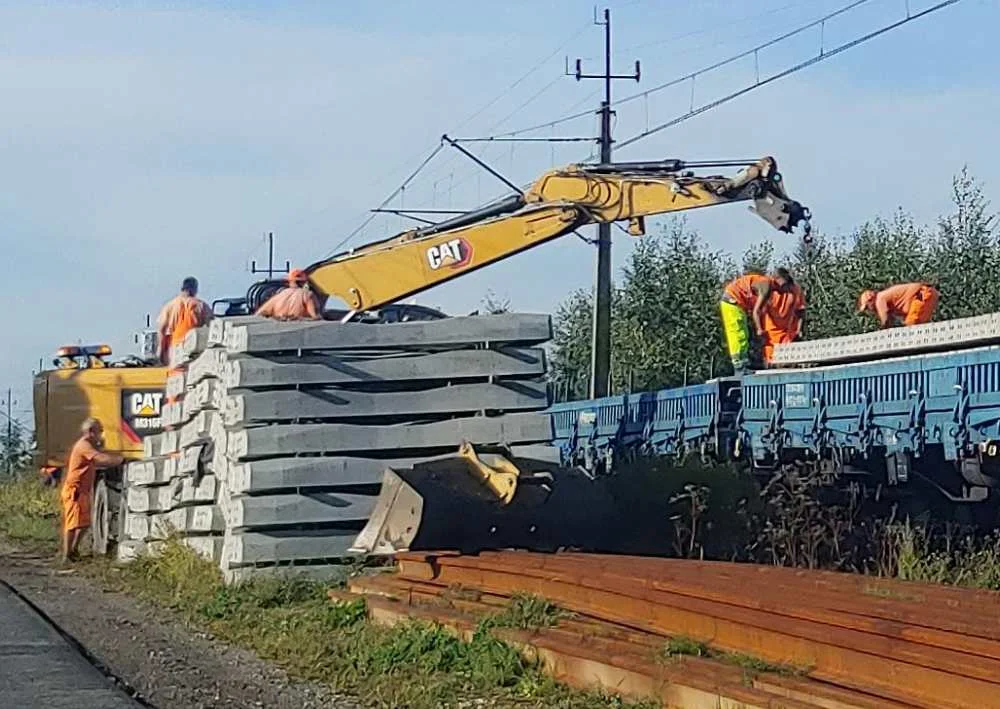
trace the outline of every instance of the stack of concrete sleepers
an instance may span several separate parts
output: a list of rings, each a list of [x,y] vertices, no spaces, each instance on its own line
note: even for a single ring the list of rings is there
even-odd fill
[[[167,378],[163,413],[164,433],[144,438],[144,459],[126,466],[123,522],[121,526],[118,554],[120,560],[129,560],[144,552],[155,552],[167,537],[174,534],[203,557],[215,561],[221,556],[224,527],[221,511],[217,504],[218,480],[211,465],[213,449],[210,433],[212,425],[217,422],[221,390],[218,377],[222,350],[206,350],[208,328],[198,328],[171,350],[171,373]]]
[[[326,322],[280,322],[245,318],[215,322],[205,338],[206,349],[191,362],[186,382],[181,427],[176,443],[169,432],[152,440],[150,447],[176,448],[179,460],[208,472],[200,481],[213,480],[224,539],[217,560],[229,580],[237,580],[287,567],[317,575],[334,575],[372,512],[386,467],[404,468],[436,456],[455,452],[461,443],[508,446],[515,455],[557,462],[547,408],[544,353],[539,346],[552,336],[549,316],[505,314],[380,325]],[[193,373],[203,368],[216,374],[197,381]]]

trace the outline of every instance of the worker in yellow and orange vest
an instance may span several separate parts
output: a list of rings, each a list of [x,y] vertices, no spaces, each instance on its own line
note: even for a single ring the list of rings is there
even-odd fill
[[[720,311],[728,350],[734,370],[738,374],[744,372],[749,366],[751,323],[755,334],[762,339],[764,361],[769,364],[772,360],[775,344],[794,341],[799,335],[805,304],[802,292],[786,268],[777,268],[772,275],[748,274],[738,277],[726,285],[720,304]]]

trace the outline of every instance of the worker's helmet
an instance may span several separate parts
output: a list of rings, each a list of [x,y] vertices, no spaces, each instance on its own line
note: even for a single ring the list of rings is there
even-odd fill
[[[305,284],[308,280],[308,274],[302,269],[295,268],[289,271],[288,276],[288,280],[289,284],[294,285]]]
[[[864,290],[858,298],[857,307],[858,312],[862,312],[869,309],[873,305],[876,298],[876,292],[873,290]]]

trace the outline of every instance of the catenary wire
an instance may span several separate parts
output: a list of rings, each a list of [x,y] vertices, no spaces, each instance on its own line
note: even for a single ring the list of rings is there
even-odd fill
[[[730,64],[814,27],[870,1],[868,0],[854,0],[853,2],[819,18],[744,51],[698,70],[643,91],[612,101],[612,107],[628,103],[689,80],[700,75]],[[568,108],[569,114],[544,122],[509,131],[497,133],[495,137],[512,137],[532,132],[555,125],[559,125],[581,117],[594,114],[594,109],[588,109],[573,113],[573,108]],[[590,98],[597,95],[596,91]]]
[[[575,31],[554,50],[539,61],[496,96],[471,114],[451,131],[456,132],[467,125],[509,94],[538,70],[561,52],[572,42],[591,26],[589,20]],[[373,213],[368,214],[359,225],[343,239],[338,244],[332,251],[331,255],[341,249],[374,220],[378,213]],[[381,208],[398,195],[401,191],[430,161],[443,147],[439,144],[432,153],[431,157],[423,161],[415,172],[411,174],[403,185],[392,192],[379,206]],[[521,106],[518,110],[537,98],[543,92],[539,92]],[[552,82],[545,88],[549,88],[556,82]]]
[[[812,28],[820,25],[833,18],[846,13],[870,1],[868,0],[856,0],[836,10],[744,51],[690,73],[612,102],[616,106],[626,104],[660,91],[677,85],[757,53]]]
[[[723,29],[737,26],[766,17],[794,8],[809,4],[813,4],[820,0],[802,0],[790,3],[752,15],[748,15],[725,22],[715,24],[695,30],[685,32],[663,39],[615,50],[615,56],[631,53],[644,49],[671,43]]]
[[[908,15],[904,18],[832,49],[821,53],[789,68],[771,75],[739,90],[700,106],[677,117],[648,129],[616,144],[620,148],[630,145],[651,135],[673,126],[757,89],[843,52],[918,19],[956,3],[961,0],[945,0],[918,13]]]

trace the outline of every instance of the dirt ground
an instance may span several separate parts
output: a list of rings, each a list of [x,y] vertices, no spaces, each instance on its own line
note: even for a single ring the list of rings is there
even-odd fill
[[[167,613],[128,596],[102,588],[99,581],[77,572],[59,573],[51,558],[21,551],[0,538],[0,577],[46,613],[61,629],[71,635],[141,699],[157,709],[239,709],[264,707],[270,709],[356,709],[359,705],[318,685],[293,680],[276,668],[245,651],[227,645],[185,625]]]

